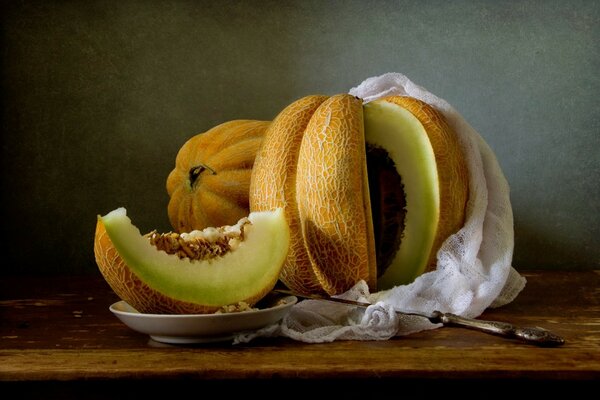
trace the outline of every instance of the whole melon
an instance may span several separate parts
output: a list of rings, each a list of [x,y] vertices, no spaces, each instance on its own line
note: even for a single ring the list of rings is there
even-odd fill
[[[168,176],[166,186],[169,197],[168,216],[173,229],[178,232],[188,232],[193,230],[233,224],[249,213],[249,189],[251,173],[255,158],[269,123],[268,121],[246,120],[234,120],[223,123],[190,138],[179,150],[175,162],[175,166]]]

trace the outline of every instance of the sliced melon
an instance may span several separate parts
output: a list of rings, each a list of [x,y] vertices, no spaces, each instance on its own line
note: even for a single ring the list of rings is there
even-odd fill
[[[365,104],[358,98],[348,95],[336,95],[325,99],[321,96],[310,96],[294,102],[279,114],[266,133],[263,145],[254,165],[250,187],[250,209],[256,212],[282,206],[290,218],[292,244],[287,261],[282,270],[282,282],[298,293],[341,294],[360,280],[365,280],[371,289],[385,289],[411,282],[422,273],[436,268],[438,251],[445,240],[463,226],[468,195],[468,171],[459,138],[439,111],[423,101],[407,96],[390,96]]]
[[[425,271],[435,239],[440,216],[440,197],[436,159],[432,145],[424,126],[411,112],[395,104],[382,100],[364,104],[365,138],[369,146],[386,150],[396,169],[397,173],[401,178],[406,201],[406,209],[404,226],[400,226],[402,238],[398,249],[386,270],[378,279],[378,288],[383,289],[410,282]]]
[[[119,208],[98,219],[95,246],[96,260],[107,281],[119,296],[141,312],[170,313],[213,312],[224,306],[244,302],[252,305],[266,295],[276,284],[289,247],[289,227],[282,209],[251,213],[248,217],[249,223],[244,224],[240,241],[223,255],[201,260],[192,260],[159,250],[151,244],[148,235],[142,235],[139,229],[133,225],[124,208]]]

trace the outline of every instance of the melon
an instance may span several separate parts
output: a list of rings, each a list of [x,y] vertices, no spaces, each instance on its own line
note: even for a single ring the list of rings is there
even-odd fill
[[[388,157],[395,177],[400,178],[400,185],[377,181],[375,177],[370,183],[371,193],[379,193],[379,210],[386,210],[387,216],[380,211],[375,235],[381,239],[386,236],[396,238],[387,248],[378,248],[378,288],[389,288],[399,284],[409,283],[424,272],[435,267],[437,251],[445,239],[463,225],[468,194],[468,173],[465,160],[456,136],[439,113],[426,103],[407,97],[395,96],[368,103],[364,107],[364,118],[367,146],[372,152],[385,151],[378,154],[380,159]],[[381,194],[382,190],[389,197],[390,190],[404,195],[403,208],[387,210],[386,197]],[[388,215],[393,214],[404,216],[403,224],[395,225]],[[383,246],[383,240],[379,240],[379,245]],[[381,229],[388,229],[389,234]],[[399,207],[393,203],[391,207]]]
[[[409,283],[422,273],[435,267],[437,251],[445,239],[460,228],[464,222],[468,190],[468,172],[465,159],[457,136],[447,123],[441,113],[426,103],[410,97],[392,96],[365,104],[358,98],[345,94],[331,96],[312,95],[298,100],[284,109],[268,127],[253,167],[250,185],[250,210],[256,212],[282,207],[290,224],[291,236],[290,250],[281,273],[281,279],[286,286],[300,293],[325,293],[331,295],[342,293],[361,280],[365,280],[373,291]]]
[[[251,172],[256,154],[262,142],[269,121],[247,120],[240,119],[224,122],[202,133],[197,134],[187,140],[178,152],[175,161],[175,166],[168,176],[166,186],[169,197],[168,216],[174,231],[185,232],[212,227],[234,224],[249,213],[249,189]]]
[[[103,216],[98,216],[94,247],[96,260],[102,274],[116,294],[140,312],[151,313],[187,314],[192,313],[212,313],[231,305],[252,306],[272,290],[278,280],[289,246],[289,227],[282,209],[251,213],[234,225],[215,228],[211,227],[182,234],[173,233],[161,234],[153,232],[143,235],[128,217],[125,208],[119,208]]]

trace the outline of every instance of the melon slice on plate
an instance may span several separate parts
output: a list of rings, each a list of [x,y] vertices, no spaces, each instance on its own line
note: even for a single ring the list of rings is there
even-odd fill
[[[209,228],[184,234],[141,234],[139,229],[133,225],[124,208],[119,208],[103,216],[98,216],[94,248],[96,260],[101,272],[116,294],[140,312],[180,314],[185,313],[210,313],[229,305],[251,306],[272,290],[277,281],[289,248],[289,229],[283,210],[256,212],[240,220],[236,225],[217,228]]]

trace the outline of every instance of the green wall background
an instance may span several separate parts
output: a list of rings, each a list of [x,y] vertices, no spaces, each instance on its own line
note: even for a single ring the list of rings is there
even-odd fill
[[[495,152],[510,184],[515,221],[515,267],[522,270],[533,268],[600,268],[600,110],[598,100],[600,92],[600,1],[529,1],[116,1],[24,1],[2,2],[2,196],[3,274],[52,274],[96,272],[92,247],[96,216],[124,205],[140,230],[169,230],[165,182],[179,148],[190,137],[224,121],[238,118],[271,119],[286,105],[305,94],[345,92],[369,76],[398,71],[451,103],[480,132]]]

